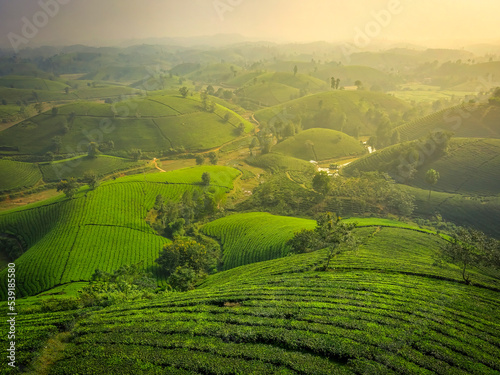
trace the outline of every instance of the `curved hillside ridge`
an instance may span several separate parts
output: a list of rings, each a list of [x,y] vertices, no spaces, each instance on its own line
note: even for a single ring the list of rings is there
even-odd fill
[[[113,141],[115,151],[126,151],[137,148],[143,151],[162,151],[180,147],[190,150],[207,150],[221,145],[232,140],[238,136],[237,129],[242,123],[248,133],[254,126],[235,112],[217,103],[213,112],[204,111],[200,98],[194,97],[183,98],[177,95],[149,97],[109,104],[103,104],[87,102],[80,102],[62,106],[56,114],[47,112],[16,125],[0,133],[0,144],[7,144],[18,148],[20,153],[35,154],[44,154],[49,151],[65,153],[85,152],[87,144],[92,141],[100,143]],[[53,141],[54,137],[60,137],[61,144],[57,151]]]
[[[50,289],[58,285],[82,281],[89,281],[96,269],[113,272],[123,265],[142,263],[145,270],[153,273],[160,284],[164,282],[164,276],[155,263],[164,244],[170,242],[166,238],[159,236],[145,220],[149,212],[154,206],[156,197],[160,194],[167,200],[179,201],[186,191],[203,193],[207,187],[201,185],[202,175],[207,172],[211,175],[210,189],[215,199],[222,199],[233,187],[233,181],[242,173],[236,169],[220,166],[204,166],[177,170],[172,172],[135,176],[129,176],[105,182],[93,191],[83,188],[71,199],[60,198],[51,200],[45,205],[40,203],[0,214],[0,233],[10,233],[22,239],[29,247],[20,258],[16,259],[16,280],[18,297],[33,295]],[[0,285],[0,299],[6,299],[6,285]],[[7,270],[0,272],[0,277],[6,277]]]
[[[329,129],[315,128],[303,131],[294,136],[287,139],[273,147],[273,152],[279,153],[304,160],[308,161],[312,160],[319,161],[348,156],[360,155],[368,151],[361,145],[359,141],[341,132]]]
[[[64,348],[61,356],[50,368],[55,373],[84,373],[89,366],[101,373],[122,375],[124,367],[132,373],[141,373],[145,368],[154,373],[162,373],[171,368],[174,373],[344,374],[375,373],[379,374],[440,372],[490,374],[500,370],[498,359],[500,351],[496,344],[499,340],[498,293],[488,289],[464,285],[449,278],[433,277],[443,269],[431,265],[440,240],[425,234],[391,228],[365,228],[363,233],[358,233],[364,242],[359,251],[334,260],[332,273],[316,271],[326,260],[326,252],[322,250],[243,266],[210,276],[195,290],[183,294],[175,293],[150,301],[137,301],[89,312],[71,329],[72,337]],[[31,316],[25,324],[37,331],[38,316]],[[52,317],[64,321],[68,318],[55,313]],[[401,247],[386,246],[397,240]],[[453,270],[459,278],[459,268]]]
[[[450,131],[457,137],[486,138],[500,138],[500,106],[490,104],[468,103],[443,110],[414,121],[400,126],[395,129],[399,131],[402,140],[413,140],[421,138],[432,132],[441,131]]]
[[[408,184],[426,190],[430,188],[425,179],[426,171],[432,168],[440,173],[440,177],[437,183],[433,186],[431,190],[468,195],[495,196],[500,193],[499,175],[500,165],[500,139],[458,138],[451,138],[447,153],[437,158],[426,158],[423,165],[419,167],[417,172],[413,179],[405,182]],[[400,161],[407,157],[406,154],[412,146],[411,142],[395,145],[366,156],[353,162],[344,168],[344,172],[349,174],[356,170],[363,172],[379,171],[388,173],[396,179],[400,179]]]
[[[279,105],[257,111],[255,117],[262,123],[270,123],[277,119],[294,123],[301,123],[304,128],[313,128],[318,127],[344,131],[350,134],[354,134],[356,129],[361,134],[372,134],[375,130],[375,125],[367,118],[366,113],[369,109],[376,109],[387,114],[394,112],[403,112],[411,108],[408,104],[392,96],[383,93],[364,91],[335,90],[307,96],[290,101],[283,105]]]

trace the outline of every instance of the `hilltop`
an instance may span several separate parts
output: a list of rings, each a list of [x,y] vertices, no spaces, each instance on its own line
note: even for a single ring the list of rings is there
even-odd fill
[[[279,153],[308,161],[311,160],[319,161],[348,156],[363,154],[366,150],[357,140],[341,132],[329,129],[314,128],[303,131],[292,137],[286,139],[273,147],[273,152]]]
[[[410,108],[408,104],[391,96],[381,93],[362,91],[353,91],[337,90],[308,96],[288,102],[284,105],[280,105],[257,111],[255,115],[260,122],[269,123],[273,118],[302,124],[303,128],[325,128],[342,131],[350,135],[357,132],[361,135],[373,134],[376,124],[366,114],[370,109],[379,111],[388,115],[399,117]]]

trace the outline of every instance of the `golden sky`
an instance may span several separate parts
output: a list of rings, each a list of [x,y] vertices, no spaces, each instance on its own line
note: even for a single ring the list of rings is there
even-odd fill
[[[483,42],[500,42],[498,19],[500,12],[500,0],[179,0],[0,0],[0,45],[9,45],[9,32],[21,36],[26,19],[32,23],[35,16],[39,16],[36,36],[28,38],[31,46],[47,43],[104,45],[126,40],[156,37],[185,37],[231,33],[237,33],[248,37],[276,41],[301,42],[324,40],[329,41],[351,41],[360,33],[371,33],[375,39],[437,45],[453,41],[456,45]],[[54,12],[44,20],[40,3],[46,4]]]

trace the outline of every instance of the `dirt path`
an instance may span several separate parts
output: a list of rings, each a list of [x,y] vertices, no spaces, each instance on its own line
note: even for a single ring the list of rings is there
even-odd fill
[[[157,158],[154,158],[153,161],[154,164],[156,169],[158,169],[160,172],[165,173],[166,171],[160,168],[157,163]]]

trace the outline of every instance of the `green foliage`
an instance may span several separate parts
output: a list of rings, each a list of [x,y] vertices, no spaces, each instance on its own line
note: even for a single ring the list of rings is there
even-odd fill
[[[79,188],[77,181],[73,178],[69,178],[71,179],[61,181],[57,184],[56,188],[58,192],[62,191],[66,196],[67,197],[71,199],[75,195]]]
[[[459,265],[462,271],[462,278],[467,285],[471,284],[471,274],[466,272],[471,268],[480,266],[491,267],[500,269],[500,242],[496,240],[489,238],[483,233],[477,230],[470,228],[466,228],[460,227],[452,237],[450,242],[441,247],[441,252],[443,259]]]
[[[205,159],[204,155],[200,154],[198,154],[195,159],[196,159],[196,165],[203,165],[205,161]]]
[[[313,189],[317,192],[324,195],[328,193],[329,192],[331,188],[330,183],[330,178],[326,172],[323,171],[315,173],[312,183]]]
[[[186,98],[189,93],[189,89],[188,88],[184,86],[179,89],[179,93],[181,94],[183,98]]]
[[[201,183],[206,186],[210,185],[211,180],[211,176],[210,173],[206,172],[205,171],[202,175]]]
[[[86,171],[83,177],[83,182],[89,185],[89,187],[93,190],[98,187],[100,183],[99,179],[97,175],[94,171]]]
[[[35,185],[41,180],[42,176],[37,165],[28,163],[17,162],[9,160],[0,159],[0,191],[3,192],[19,190],[29,188]]]

